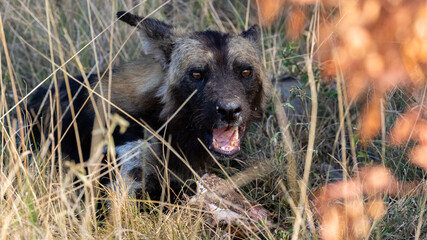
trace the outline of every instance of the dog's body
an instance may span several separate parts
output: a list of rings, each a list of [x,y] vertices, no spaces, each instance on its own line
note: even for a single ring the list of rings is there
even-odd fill
[[[143,39],[144,56],[140,60],[123,65],[115,70],[108,81],[108,76],[95,90],[96,94],[92,95],[96,103],[87,99],[91,93],[77,81],[69,80],[72,95],[74,99],[72,105],[76,114],[86,101],[88,102],[76,118],[77,132],[75,126],[71,126],[65,135],[65,130],[74,122],[66,85],[62,82],[59,95],[63,117],[60,125],[64,136],[61,143],[63,153],[73,159],[87,160],[94,151],[94,145],[100,141],[94,140],[97,130],[105,126],[101,122],[110,119],[103,114],[103,101],[98,95],[108,98],[113,105],[111,111],[123,114],[124,111],[130,115],[126,118],[131,124],[123,135],[117,129],[113,134],[116,155],[121,162],[121,175],[134,194],[140,191],[148,191],[152,197],[158,194],[160,180],[166,165],[169,172],[170,182],[188,179],[193,174],[189,167],[199,174],[206,172],[213,164],[212,154],[217,158],[231,157],[240,150],[240,142],[251,122],[262,114],[268,84],[265,80],[261,57],[258,26],[254,26],[238,35],[231,35],[214,31],[208,31],[183,34],[178,33],[170,26],[154,19],[146,19],[127,13],[119,12],[118,16],[124,21],[139,28]],[[29,105],[37,112],[41,105],[41,98],[48,90],[40,90]],[[141,119],[148,124],[151,129],[157,130],[166,123],[166,127],[154,135],[130,119]],[[170,140],[171,153],[167,153],[164,143],[158,140],[158,136],[165,136],[166,141]],[[49,116],[49,107],[42,107],[42,120],[47,123]],[[92,89],[98,84],[98,78],[89,76],[89,83]],[[102,119],[94,119],[97,111]],[[81,146],[81,152],[76,146],[79,142]]]

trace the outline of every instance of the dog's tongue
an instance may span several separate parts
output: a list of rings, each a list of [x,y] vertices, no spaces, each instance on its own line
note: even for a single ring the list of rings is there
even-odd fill
[[[239,132],[238,127],[234,126],[235,127],[226,127],[217,129],[213,129],[213,146],[216,148],[227,152],[232,151],[239,147]]]

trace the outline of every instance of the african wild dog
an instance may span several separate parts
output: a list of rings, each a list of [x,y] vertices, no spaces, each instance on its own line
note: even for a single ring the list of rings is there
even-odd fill
[[[230,158],[239,152],[242,139],[251,122],[259,117],[262,113],[268,87],[261,59],[260,29],[256,25],[237,35],[208,30],[199,32],[182,33],[171,26],[154,19],[141,17],[120,11],[117,16],[123,21],[138,28],[141,34],[144,53],[140,60],[125,64],[112,71],[111,84],[108,84],[108,76],[101,80],[103,83],[93,90],[105,94],[111,91],[111,102],[135,118],[144,120],[154,130],[158,129],[168,120],[167,126],[158,134],[171,137],[171,145],[175,151],[170,153],[167,162],[168,169],[174,173],[170,175],[171,184],[179,183],[178,179],[189,179],[193,174],[176,154],[180,154],[195,171],[200,174],[207,172],[213,163],[210,152],[217,158]],[[136,194],[146,189],[152,199],[159,197],[159,174],[162,170],[166,160],[162,143],[137,124],[128,119],[130,124],[125,133],[114,132],[115,151],[122,164],[120,172],[130,188],[130,194]],[[82,158],[86,161],[90,157],[92,137],[91,132],[95,133],[94,124],[94,104],[89,100],[76,119],[79,140],[82,151],[78,153],[75,128],[70,127],[62,142],[62,153],[75,160]],[[61,124],[63,133],[73,121],[65,82],[61,82],[59,95],[63,117]],[[84,79],[80,76],[77,81],[69,80],[75,112],[79,110],[88,96],[88,91],[78,82]],[[49,107],[42,107],[41,100],[48,90],[38,90],[30,104],[37,112],[41,105],[42,118],[45,123],[49,120]],[[88,78],[90,84],[93,88],[99,80],[91,74]],[[102,105],[102,100],[94,94],[97,108]],[[112,112],[122,113],[113,107]],[[210,153],[205,149],[203,144],[209,149]]]

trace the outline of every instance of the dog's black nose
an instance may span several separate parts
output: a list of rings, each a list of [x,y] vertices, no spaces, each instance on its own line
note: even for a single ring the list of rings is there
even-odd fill
[[[242,109],[239,101],[229,101],[223,104],[220,103],[216,106],[217,112],[219,119],[227,123],[232,123],[238,120]]]

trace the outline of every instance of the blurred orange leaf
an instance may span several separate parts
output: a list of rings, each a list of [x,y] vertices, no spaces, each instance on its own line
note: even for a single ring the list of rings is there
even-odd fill
[[[360,123],[360,136],[361,140],[365,141],[371,139],[376,135],[377,135],[381,128],[381,103],[382,95],[378,93],[371,97],[371,98],[366,106],[362,112]]]
[[[422,168],[427,171],[427,145],[419,145],[415,147],[414,147],[411,152],[409,158],[411,162],[412,163]]]

